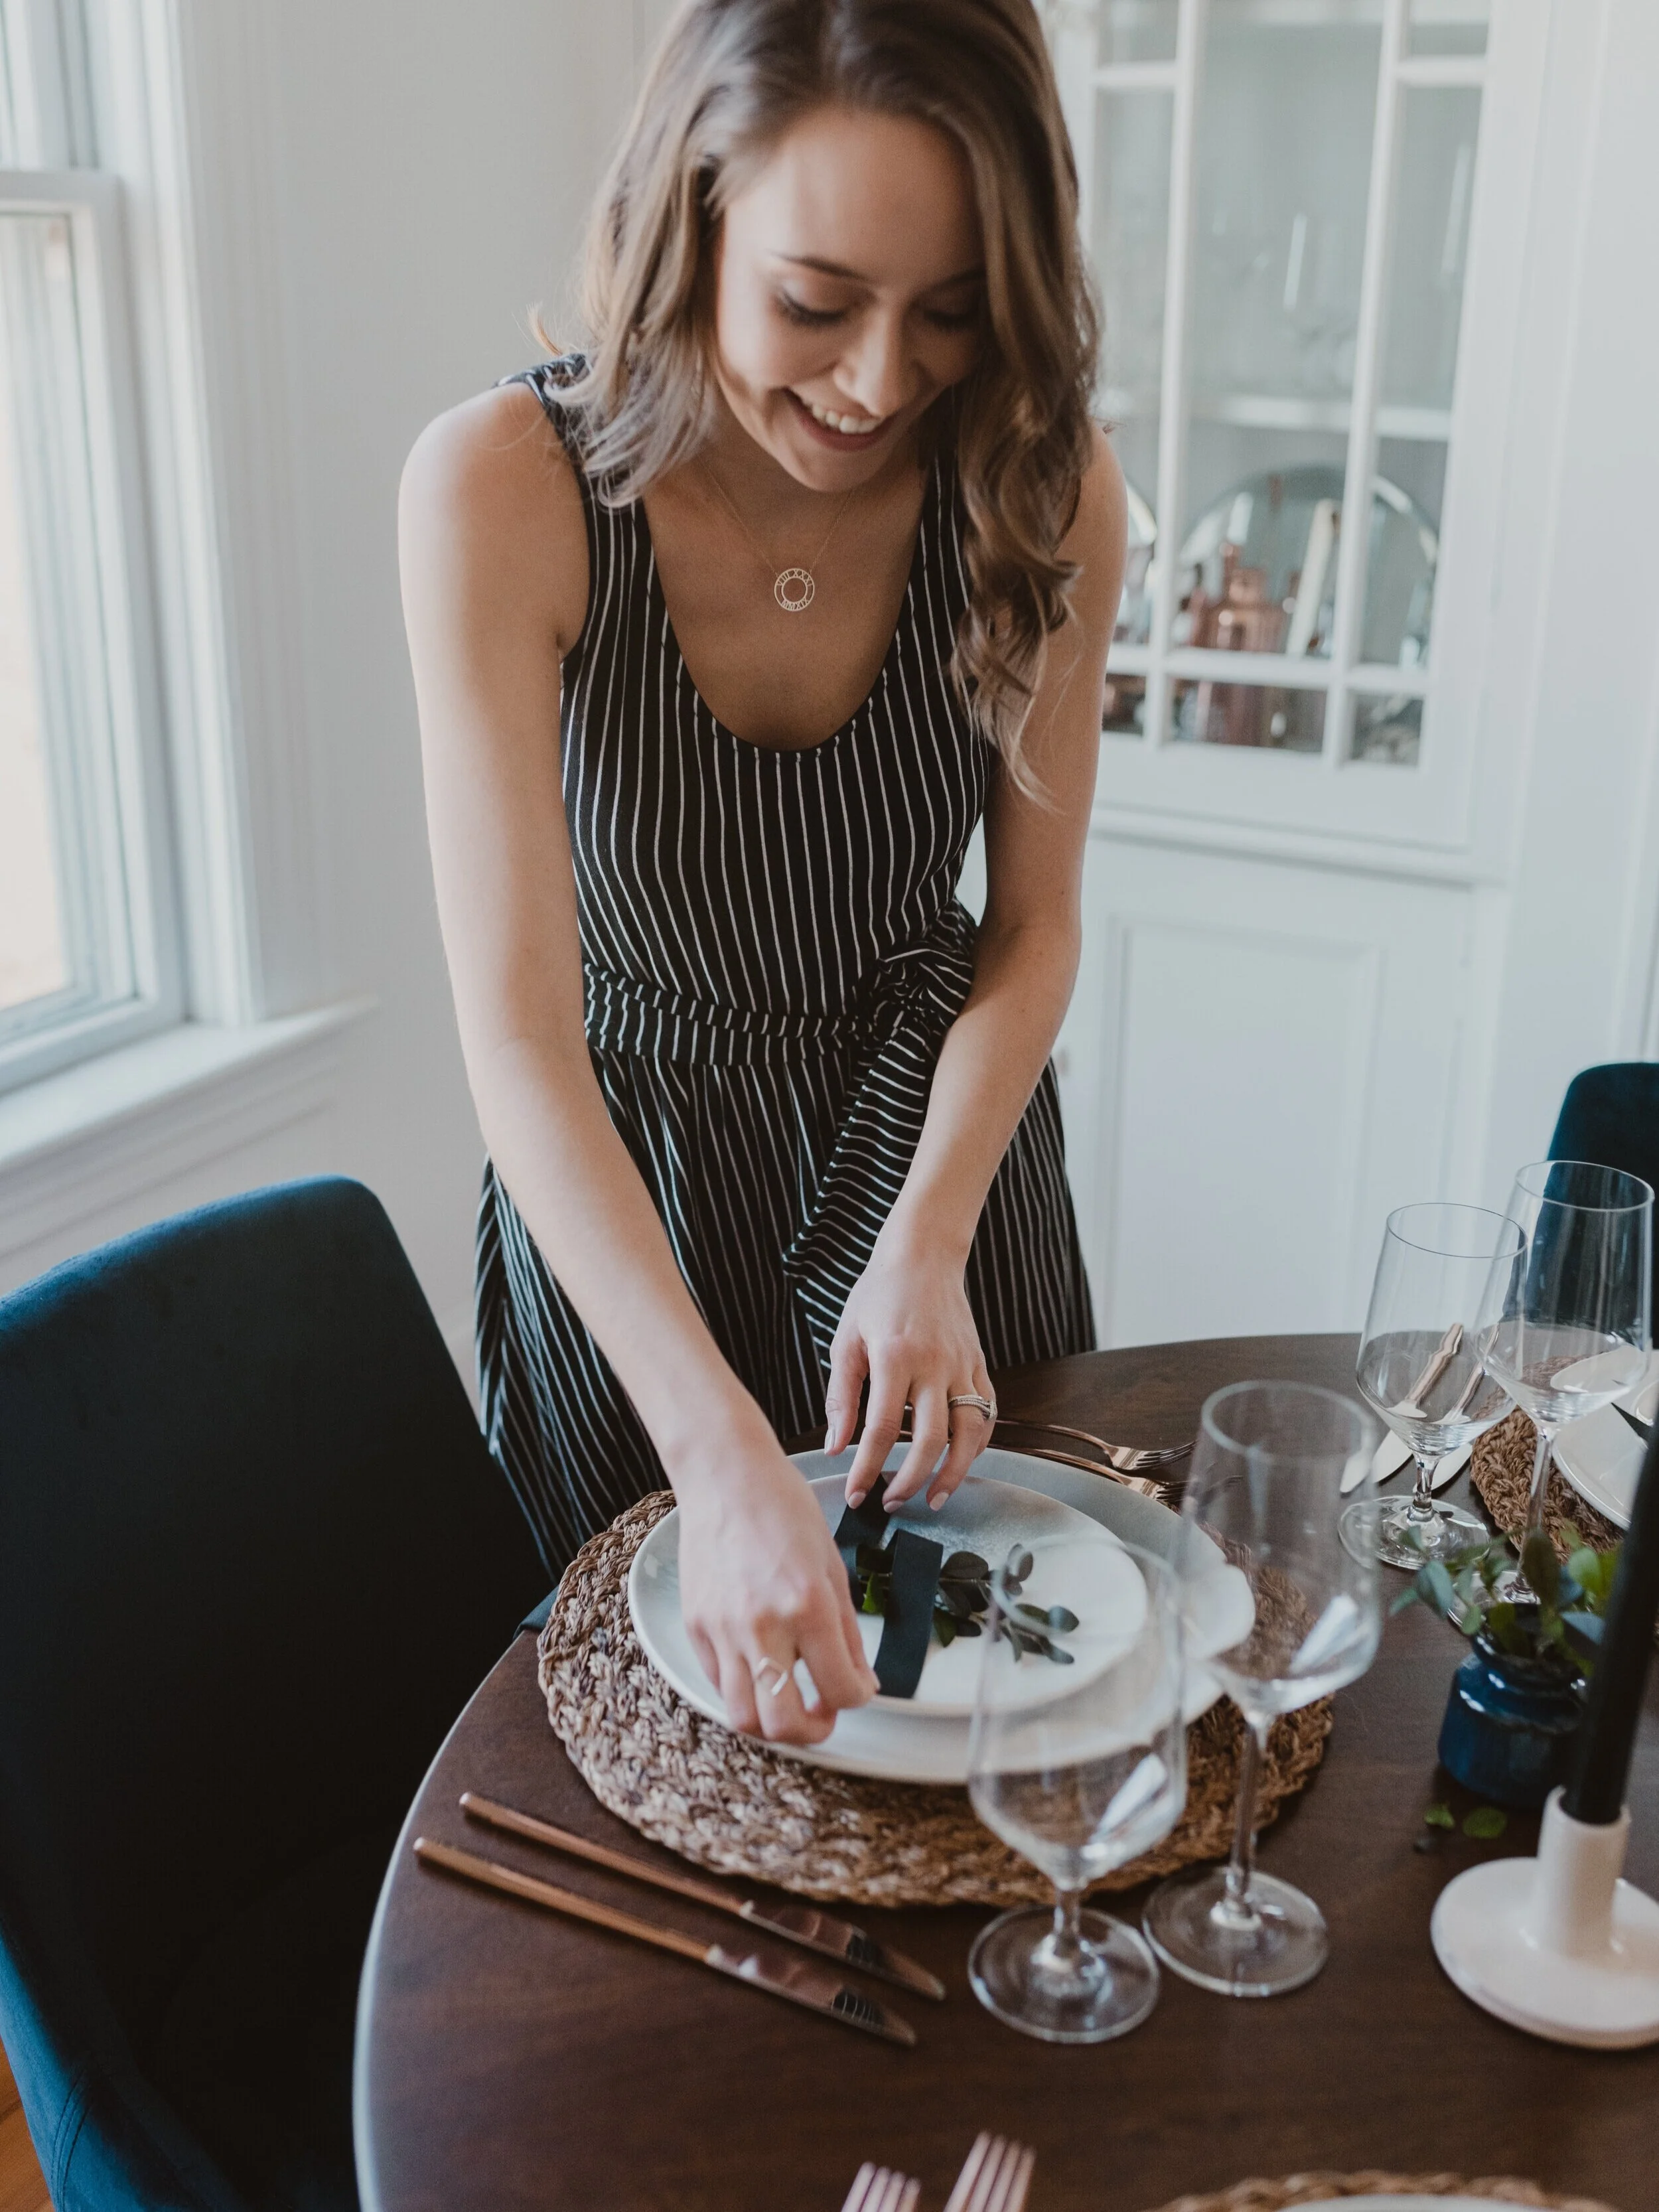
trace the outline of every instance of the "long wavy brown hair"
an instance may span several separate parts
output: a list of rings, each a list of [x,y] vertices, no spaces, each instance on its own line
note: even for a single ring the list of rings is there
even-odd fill
[[[593,216],[585,271],[583,307],[594,337],[586,374],[562,396],[588,415],[587,469],[611,501],[629,501],[696,453],[712,429],[716,388],[711,366],[710,247],[725,206],[793,124],[825,103],[926,120],[959,144],[971,173],[985,248],[985,308],[981,354],[971,374],[932,410],[933,434],[953,440],[967,521],[964,551],[971,592],[951,664],[957,692],[1021,788],[1034,788],[1021,741],[1052,633],[1066,620],[1075,566],[1059,556],[1089,459],[1097,322],[1091,284],[1077,232],[1077,173],[1047,48],[1031,0],[685,0],[663,35]]]

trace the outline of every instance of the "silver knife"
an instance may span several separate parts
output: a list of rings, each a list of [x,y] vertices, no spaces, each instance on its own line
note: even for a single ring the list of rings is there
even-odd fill
[[[945,1997],[945,1984],[923,1966],[874,1938],[857,1925],[809,1906],[761,1905],[736,1896],[710,1881],[653,1865],[468,1791],[460,1796],[460,1808],[471,1820],[577,1857],[744,1920],[784,1939],[938,2001]]]
[[[1407,1398],[1392,1409],[1398,1413],[1424,1414],[1423,1399],[1433,1389],[1462,1345],[1462,1324],[1454,1323],[1414,1382]],[[1383,1484],[1414,1457],[1410,1447],[1391,1430],[1365,1468],[1345,1474],[1340,1486],[1344,1495],[1364,1481]],[[1486,1378],[1484,1367],[1477,1363],[1457,1403],[1444,1418],[1449,1421],[1469,1412]],[[1470,1456],[1468,1448],[1441,1460],[1430,1486],[1436,1492],[1455,1478]]]
[[[740,1953],[635,1917],[522,1874],[498,1863],[417,1836],[412,1847],[420,1861],[476,1884],[680,1955],[761,1990],[781,1997],[845,2024],[908,2047],[917,2039],[908,2023],[825,1967],[799,1960],[772,1960],[757,1953]]]

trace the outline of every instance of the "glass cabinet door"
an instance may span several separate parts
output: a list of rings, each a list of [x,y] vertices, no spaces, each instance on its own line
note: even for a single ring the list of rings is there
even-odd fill
[[[1412,769],[1420,757],[1484,71],[1489,0],[1052,0],[1047,10],[1082,174],[1084,216],[1105,308],[1100,402],[1130,489],[1130,554],[1103,719],[1113,737],[1148,744],[1253,747]]]

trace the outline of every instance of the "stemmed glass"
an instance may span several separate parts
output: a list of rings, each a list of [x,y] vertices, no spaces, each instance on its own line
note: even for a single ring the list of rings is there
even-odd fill
[[[1538,1433],[1524,1540],[1543,1528],[1548,1467],[1560,1425],[1610,1403],[1638,1382],[1645,1373],[1650,1338],[1654,1191],[1644,1180],[1620,1170],[1586,1162],[1556,1160],[1527,1165],[1516,1175],[1506,1211],[1528,1238],[1523,1266],[1516,1272],[1494,1266],[1483,1310],[1481,1351],[1486,1370],[1530,1417]],[[1517,1577],[1498,1595],[1525,1589]]]
[[[1370,1462],[1381,1434],[1370,1415],[1337,1394],[1296,1382],[1237,1383],[1206,1401],[1183,1504],[1183,1567],[1195,1587],[1199,1535],[1209,1536],[1249,1583],[1254,1619],[1243,1639],[1203,1662],[1237,1704],[1247,1724],[1231,1859],[1224,1869],[1202,1867],[1166,1879],[1148,1899],[1142,1926],[1161,1960],[1188,1979],[1224,1995],[1270,1996],[1298,1987],[1318,1972],[1328,1954],[1326,1925],[1316,1905],[1291,1884],[1256,1871],[1254,1862],[1257,1782],[1270,1729],[1276,1717],[1329,1694],[1369,1668],[1380,1640],[1379,1575],[1373,1547],[1345,1547],[1338,1524],[1343,1474]]]
[[[1372,1499],[1358,1500],[1344,1512],[1340,1526],[1345,1544],[1372,1546],[1377,1557],[1392,1566],[1414,1571],[1429,1560],[1444,1559],[1487,1533],[1478,1516],[1433,1498],[1433,1476],[1442,1459],[1471,1442],[1510,1410],[1508,1395],[1486,1372],[1480,1356],[1480,1318],[1496,1285],[1520,1274],[1526,1238],[1515,1222],[1486,1210],[1462,1205],[1428,1203],[1401,1207],[1389,1216],[1356,1368],[1356,1380],[1365,1398],[1413,1454],[1417,1475],[1410,1496],[1378,1507]]]
[[[980,1820],[1054,1884],[1054,1907],[1019,1907],[983,1929],[970,1952],[969,1977],[979,2001],[1006,2023],[1042,2040],[1077,2044],[1106,2040],[1134,2028],[1154,2007],[1160,1981],[1156,1962],[1136,1931],[1081,1904],[1088,1885],[1159,1842],[1178,1820],[1188,1787],[1182,1692],[1182,1586],[1168,1561],[1103,1537],[1098,1547],[1053,1538],[1014,1553],[994,1579],[969,1750],[969,1794]],[[1055,1592],[1070,1594],[1070,1605],[1055,1606]],[[1050,1659],[1042,1644],[1070,1660]]]

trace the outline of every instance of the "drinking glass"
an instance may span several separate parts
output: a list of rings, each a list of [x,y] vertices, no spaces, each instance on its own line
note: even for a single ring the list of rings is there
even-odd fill
[[[1517,1272],[1494,1267],[1483,1312],[1481,1351],[1486,1368],[1534,1421],[1537,1437],[1525,1537],[1542,1530],[1548,1468],[1559,1427],[1618,1399],[1644,1376],[1650,1341],[1654,1192],[1634,1175],[1591,1163],[1558,1159],[1528,1165],[1516,1175],[1506,1210],[1528,1238],[1523,1264]],[[1519,1576],[1498,1589],[1499,1595],[1530,1595]]]
[[[1200,1535],[1208,1536],[1249,1581],[1255,1618],[1243,1639],[1203,1662],[1238,1706],[1247,1725],[1231,1858],[1225,1869],[1198,1868],[1164,1881],[1149,1899],[1142,1925],[1159,1959],[1189,1981],[1225,1995],[1267,1996],[1298,1987],[1319,1971],[1328,1954],[1327,1928],[1316,1904],[1286,1881],[1259,1873],[1254,1863],[1257,1780],[1270,1729],[1277,1717],[1328,1695],[1369,1668],[1380,1640],[1379,1571],[1372,1547],[1346,1547],[1338,1523],[1343,1474],[1370,1462],[1381,1432],[1362,1408],[1332,1392],[1300,1383],[1249,1382],[1221,1389],[1205,1402],[1183,1504],[1183,1571],[1194,1589]]]
[[[1510,1401],[1503,1386],[1486,1373],[1480,1355],[1481,1317],[1495,1283],[1520,1275],[1526,1239],[1516,1223],[1487,1210],[1462,1205],[1430,1203],[1404,1206],[1389,1216],[1356,1368],[1360,1392],[1413,1454],[1416,1481],[1408,1498],[1395,1498],[1379,1509],[1372,1499],[1356,1501],[1341,1516],[1342,1540],[1350,1546],[1370,1544],[1382,1562],[1413,1571],[1429,1560],[1443,1560],[1488,1533],[1478,1516],[1433,1497],[1434,1472],[1445,1455],[1460,1450],[1509,1412]]]
[[[1186,1739],[1182,1705],[1182,1588],[1170,1563],[1103,1536],[1098,1547],[1054,1538],[1016,1552],[994,1578],[969,1749],[969,1794],[980,1820],[1054,1883],[1055,1905],[1017,1908],[988,1924],[971,1948],[969,1975],[981,2003],[1007,2024],[1042,2040],[1077,2044],[1106,2040],[1134,2028],[1154,2007],[1160,1981],[1157,1964],[1137,1931],[1081,1904],[1087,1886],[1162,1840],[1177,1821],[1186,1800]],[[1069,1665],[1009,1641],[1011,1633],[1067,1653]],[[1042,1617],[1076,1626],[1046,1627]],[[1059,1592],[1070,1601],[1051,1612]]]

